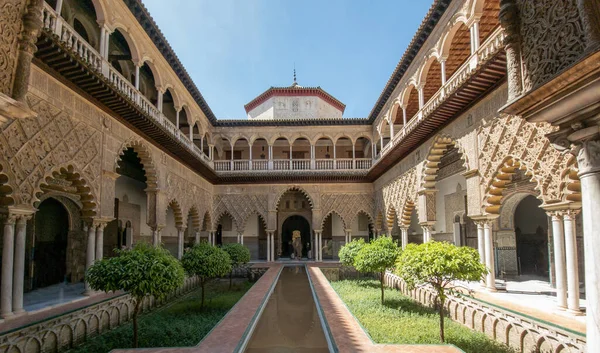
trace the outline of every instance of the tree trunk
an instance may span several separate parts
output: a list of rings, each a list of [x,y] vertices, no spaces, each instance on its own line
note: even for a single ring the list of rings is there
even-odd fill
[[[384,303],[384,276],[385,272],[381,272],[380,278],[381,290],[381,300],[382,306]]]
[[[230,271],[229,280],[230,278],[229,285],[229,290],[233,289],[232,288],[232,275],[233,271],[234,270]]]
[[[142,299],[135,299],[135,305],[133,315],[133,348],[138,348],[138,318],[139,310],[141,303]]]
[[[205,294],[205,281],[202,277],[201,280],[201,286],[202,290],[201,301],[201,310],[204,306]]]
[[[445,342],[444,331],[444,301],[445,300],[441,299],[439,301],[439,307],[440,327],[440,339],[443,344]]]

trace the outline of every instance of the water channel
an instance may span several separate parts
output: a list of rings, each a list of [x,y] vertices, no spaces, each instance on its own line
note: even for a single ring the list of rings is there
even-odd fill
[[[245,351],[249,353],[262,352],[272,353],[303,352],[330,352],[319,315],[317,311],[305,266],[287,266],[283,268],[273,292],[267,302]]]

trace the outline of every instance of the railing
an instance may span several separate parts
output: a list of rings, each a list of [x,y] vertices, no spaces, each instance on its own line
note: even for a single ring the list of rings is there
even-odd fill
[[[364,170],[366,169],[370,169],[370,168],[372,165],[373,160],[370,158],[357,158],[355,161],[355,167],[354,169]]]
[[[296,160],[292,159],[291,161],[292,165],[292,170],[310,170],[311,168],[310,163],[310,159],[300,159]]]
[[[109,80],[118,90],[129,98],[134,102],[138,103],[138,91],[132,83],[131,83],[114,68],[111,65],[109,68]]]
[[[334,160],[332,159],[316,159],[315,162],[315,169],[320,170],[330,170],[334,169]]]
[[[233,170],[238,171],[242,171],[249,170],[249,166],[250,164],[249,160],[233,160]]]
[[[351,158],[342,158],[344,159],[339,158],[335,160],[336,162],[336,169],[354,169],[353,166],[353,159]]]
[[[506,35],[502,28],[498,27],[481,45],[475,53],[470,56],[440,88],[423,106],[413,117],[409,117],[409,120],[403,128],[396,133],[388,144],[381,149],[380,156],[375,158],[377,160],[400,143],[406,135],[415,129],[422,121],[426,119],[450,96],[463,85],[480,66],[484,62],[490,59],[503,48],[503,41]]]
[[[214,161],[214,167],[215,171],[230,171],[231,169],[231,162],[229,161]]]
[[[253,160],[252,163],[252,169],[255,170],[268,170],[268,160]]]
[[[273,169],[276,170],[290,170],[290,160],[286,159],[284,160],[273,160]]]

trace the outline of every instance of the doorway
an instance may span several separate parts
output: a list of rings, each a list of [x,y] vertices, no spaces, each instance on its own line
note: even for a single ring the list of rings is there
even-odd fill
[[[291,243],[292,241],[292,235],[293,231],[298,230],[300,231],[303,248],[302,249],[302,257],[307,257],[308,250],[312,249],[311,234],[309,222],[302,216],[294,215],[287,218],[282,225],[281,237],[282,241],[281,248],[281,257],[290,258],[293,251]]]
[[[33,289],[42,288],[65,281],[67,272],[67,246],[69,226],[69,215],[62,203],[52,198],[49,198],[41,202],[35,215],[35,230],[34,261]]]

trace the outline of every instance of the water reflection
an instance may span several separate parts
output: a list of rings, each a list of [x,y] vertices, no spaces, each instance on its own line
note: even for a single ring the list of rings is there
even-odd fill
[[[309,284],[307,274],[304,266],[286,266],[282,271],[273,293],[269,299],[248,345],[246,352],[329,352]]]

